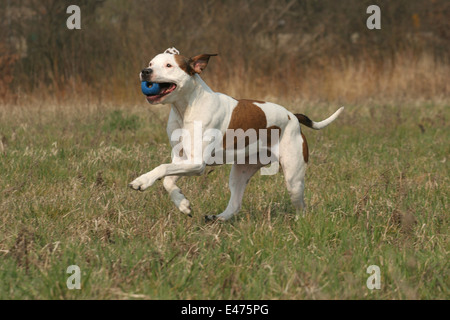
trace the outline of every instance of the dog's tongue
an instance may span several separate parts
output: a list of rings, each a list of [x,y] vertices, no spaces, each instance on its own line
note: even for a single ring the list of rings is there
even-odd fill
[[[169,86],[164,86],[161,90],[160,94],[164,94],[173,90],[174,89],[174,85],[172,84]]]
[[[161,90],[159,84],[157,83],[153,83],[146,81],[142,81],[141,84],[141,89],[144,95],[148,96],[151,95],[155,95],[159,94]]]

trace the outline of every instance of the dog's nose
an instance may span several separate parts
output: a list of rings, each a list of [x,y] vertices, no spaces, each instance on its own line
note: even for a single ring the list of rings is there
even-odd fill
[[[151,74],[152,73],[152,69],[150,68],[146,68],[141,71],[141,72],[143,76],[147,76]]]

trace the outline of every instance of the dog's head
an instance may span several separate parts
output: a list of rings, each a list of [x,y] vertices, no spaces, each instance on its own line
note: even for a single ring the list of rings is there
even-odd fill
[[[152,104],[171,104],[178,100],[180,95],[188,95],[194,88],[195,81],[194,79],[196,74],[200,74],[206,67],[211,56],[215,56],[218,54],[203,54],[189,58],[182,56],[176,48],[169,48],[163,53],[156,55],[150,62],[147,68],[143,69],[140,73],[140,80],[159,84],[160,91],[155,94],[147,95],[147,101]]]

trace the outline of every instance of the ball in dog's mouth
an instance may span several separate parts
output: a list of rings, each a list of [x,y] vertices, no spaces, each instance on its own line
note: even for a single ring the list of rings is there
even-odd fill
[[[147,100],[150,102],[154,102],[159,100],[163,97],[169,94],[175,90],[177,86],[173,83],[154,83],[146,81],[142,81],[141,86],[141,87],[143,94],[147,96]]]

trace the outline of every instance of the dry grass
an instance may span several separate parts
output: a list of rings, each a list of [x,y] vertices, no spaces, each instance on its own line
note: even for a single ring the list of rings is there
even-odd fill
[[[247,190],[242,211],[231,223],[204,225],[203,215],[223,211],[228,200],[227,179],[229,168],[221,167],[204,176],[183,179],[180,184],[193,206],[194,218],[188,218],[177,211],[159,183],[143,194],[127,189],[127,183],[143,172],[170,159],[164,125],[168,109],[148,107],[144,104],[119,106],[115,104],[55,104],[43,102],[33,105],[3,105],[0,109],[0,256],[0,297],[4,299],[72,299],[83,298],[106,299],[369,299],[448,299],[448,196],[449,192],[448,141],[448,104],[373,105],[347,106],[345,114],[332,126],[320,132],[306,131],[311,153],[307,179],[306,199],[310,214],[295,222],[282,175],[254,177]],[[293,111],[302,111],[316,119],[322,118],[336,107],[324,104],[312,105],[278,99]],[[372,292],[366,288],[366,268],[373,263],[379,265],[382,273],[382,290]],[[82,290],[72,292],[66,288],[66,268],[74,263],[82,269]]]
[[[250,69],[243,73],[223,74],[233,62],[223,62],[229,57],[212,58],[204,77],[213,90],[226,93],[237,98],[249,98],[266,99],[272,101],[282,101],[291,105],[298,105],[302,107],[314,104],[334,104],[338,105],[385,104],[435,103],[445,104],[448,99],[450,91],[448,75],[450,71],[450,61],[435,58],[432,54],[424,53],[417,56],[407,52],[396,53],[393,58],[380,62],[370,57],[361,60],[343,59],[336,61],[332,59],[324,59],[320,65],[298,66],[285,63],[271,76],[261,74],[259,69]],[[69,104],[73,101],[81,101],[91,106],[114,103],[135,104],[141,103],[141,94],[137,76],[133,79],[119,79],[103,86],[98,84],[101,88],[94,92],[89,84],[78,83],[74,88],[51,94],[44,86],[32,94],[18,94],[8,100],[15,104],[34,104],[41,105],[48,102]],[[237,72],[241,68],[233,67]]]

